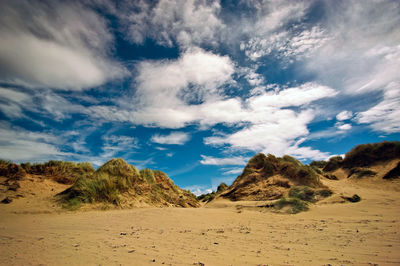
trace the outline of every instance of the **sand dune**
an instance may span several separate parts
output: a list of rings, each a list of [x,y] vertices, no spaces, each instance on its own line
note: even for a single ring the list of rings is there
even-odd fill
[[[345,179],[338,181],[325,181],[337,194],[312,206],[310,211],[294,215],[272,213],[266,208],[238,208],[239,201],[232,205],[226,204],[221,208],[217,205],[194,209],[176,208],[150,208],[123,210],[40,213],[16,213],[6,205],[0,205],[0,265],[7,265],[203,265],[375,265],[400,265],[400,192],[386,186],[371,186]],[[350,195],[355,192],[363,198],[359,203],[339,203],[342,195]],[[395,188],[399,184],[391,182]]]

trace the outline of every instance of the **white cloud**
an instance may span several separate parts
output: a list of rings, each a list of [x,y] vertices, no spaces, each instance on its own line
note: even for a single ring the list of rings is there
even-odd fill
[[[23,106],[25,106],[32,103],[31,98],[29,95],[23,92],[17,91],[11,88],[6,88],[0,87],[0,109],[7,117],[12,118],[20,118],[25,116],[23,112]]]
[[[234,72],[234,65],[228,56],[221,56],[198,49],[190,49],[184,53],[181,57],[176,60],[162,61],[149,61],[141,62],[137,67],[136,88],[134,104],[131,109],[120,110],[116,107],[102,106],[95,106],[86,110],[90,115],[96,117],[102,117],[109,120],[120,121],[126,121],[147,126],[156,126],[170,128],[180,128],[190,123],[196,122],[204,116],[199,114],[204,112],[205,107],[209,105],[208,103],[220,98],[223,91],[219,88],[225,84],[231,82],[231,76]]]
[[[162,135],[156,134],[151,137],[151,141],[155,143],[162,144],[167,144],[184,145],[190,139],[190,135],[188,133],[182,132],[173,132],[167,135]]]
[[[312,111],[308,110],[301,112],[298,114],[291,110],[287,110],[279,109],[275,110],[271,109],[269,112],[260,114],[268,115],[268,117],[250,125],[229,135],[223,136],[214,136],[205,139],[205,143],[211,145],[223,145],[227,144],[236,149],[243,149],[258,152],[271,153],[280,156],[294,151],[289,148],[295,145],[295,140],[300,137],[305,136],[309,133],[306,125],[311,122],[314,117]]]
[[[234,71],[234,66],[229,57],[225,56],[221,56],[198,49],[193,49],[184,53],[178,60],[162,61],[149,61],[141,62],[138,66],[138,75],[136,78],[138,89],[136,95],[140,97],[142,101],[151,104],[155,104],[163,106],[180,103],[181,100],[188,102],[193,101],[202,101],[214,95],[218,92],[218,87],[229,81]]]
[[[110,159],[117,156],[120,156],[120,153],[132,153],[133,151],[134,150],[138,148],[138,139],[133,137],[126,136],[106,135],[107,136],[103,136],[104,143],[102,148],[103,152],[99,156],[104,159]]]
[[[308,83],[298,87],[277,90],[274,92],[267,92],[247,98],[245,105],[248,108],[240,108],[240,104],[237,113],[229,113],[236,118],[235,123],[242,122],[245,126],[233,133],[220,136],[212,136],[204,139],[205,144],[218,146],[223,145],[228,145],[235,149],[241,149],[275,154],[279,156],[286,154],[295,155],[301,158],[325,158],[328,154],[305,147],[300,147],[299,139],[308,135],[309,133],[307,126],[314,118],[313,109],[297,110],[288,109],[288,107],[300,107],[305,106],[319,99],[335,96],[336,92],[331,88],[316,84]]]
[[[222,173],[224,175],[237,175],[242,173],[243,169],[244,168],[235,168],[228,170]]]
[[[68,154],[60,151],[58,147],[59,141],[57,136],[51,134],[40,132],[42,133],[28,131],[18,127],[13,127],[6,123],[0,123],[0,153],[2,159],[10,160],[19,162],[24,161],[42,161],[51,158],[59,158]]]
[[[111,59],[108,52],[113,42],[113,37],[109,32],[105,21],[98,14],[87,7],[77,2],[40,2],[33,5],[28,2],[19,2],[8,1],[2,4],[0,15],[0,34],[2,38],[0,45],[0,81],[5,83],[22,85],[28,87],[43,87],[67,90],[78,90],[98,86],[109,80],[122,77],[127,74],[126,70],[117,62]]]
[[[389,88],[386,88],[383,100],[379,103],[373,107],[366,111],[357,114],[355,119],[358,123],[365,124],[369,124],[376,131],[388,133],[396,133],[400,132],[400,88],[399,84],[392,83]]]
[[[346,131],[351,129],[352,127],[352,125],[351,124],[341,123],[343,122],[339,122],[335,124],[335,127],[339,129],[339,130]]]
[[[380,102],[368,110],[363,110],[361,106],[349,111],[356,114],[355,122],[369,124],[373,130],[385,132],[398,132],[398,98],[389,96],[399,89],[400,77],[397,70],[400,69],[400,30],[398,26],[400,22],[400,3],[393,1],[383,1],[352,2],[338,4],[325,1],[326,19],[321,25],[331,38],[309,58],[305,61],[304,70],[317,76],[317,79],[322,80],[327,84],[341,89],[342,99],[349,96],[364,98],[364,104],[368,105],[374,102]],[[337,117],[338,120],[350,119],[350,113],[343,113],[345,118]]]
[[[317,28],[309,30],[305,30],[299,34],[293,36],[288,28],[291,24],[301,22],[305,14],[307,9],[311,3],[304,2],[282,1],[263,1],[263,2],[248,4],[256,7],[255,18],[255,23],[253,17],[249,18],[244,25],[242,30],[245,36],[250,36],[241,42],[240,49],[252,60],[257,61],[262,57],[270,54],[273,52],[282,53],[286,56],[293,55],[302,54],[307,50],[311,50],[321,42],[322,31]]]
[[[251,97],[247,100],[253,109],[261,109],[264,107],[268,108],[271,107],[280,107],[301,106],[322,98],[335,96],[337,92],[331,88],[317,84],[313,83],[306,83],[302,85],[297,87],[283,89],[278,92],[269,92],[259,95]]]
[[[194,195],[199,196],[203,194],[207,194],[212,192],[213,191],[211,187],[204,185],[195,185],[191,186],[182,187],[182,189],[189,190],[194,194]]]
[[[238,130],[234,129],[234,133],[223,136],[212,136],[205,139],[205,143],[209,145],[228,145],[235,149],[243,149],[258,152],[263,151],[280,155],[290,152],[295,152],[289,147],[297,147],[298,151],[304,151],[304,157],[317,154],[295,146],[296,140],[309,134],[307,126],[314,118],[313,110],[305,107],[311,103],[324,98],[335,96],[337,92],[328,87],[313,83],[306,83],[300,86],[285,89],[276,87],[274,91],[260,91],[244,101],[239,98],[231,98],[221,95],[215,99],[207,98],[200,104],[192,104],[183,102],[178,96],[172,97],[170,101],[167,96],[160,98],[157,104],[145,98],[143,110],[139,111],[119,110],[115,107],[98,106],[89,109],[92,114],[116,121],[127,121],[137,124],[151,125],[172,128],[181,128],[190,123],[197,123],[202,126],[212,126],[220,123],[241,128]],[[153,94],[158,97],[156,91],[152,92],[150,87],[148,97]],[[320,153],[319,157],[324,157],[326,154]],[[168,106],[163,106],[165,102],[169,102]],[[165,88],[160,88],[162,94]],[[171,95],[176,94],[174,91]]]
[[[245,165],[247,162],[249,158],[241,157],[235,157],[221,158],[217,158],[209,156],[201,155],[202,159],[200,162],[201,164],[206,165]]]
[[[337,113],[336,119],[339,121],[347,120],[353,117],[353,113],[350,111],[345,110],[343,111],[338,114]]]
[[[174,0],[161,0],[152,6],[144,1],[135,2],[131,3],[125,7],[128,11],[119,16],[122,22],[127,30],[130,40],[141,45],[147,37],[156,40],[158,44],[166,46],[171,46],[175,43],[179,44],[181,48],[185,49],[189,47],[207,43],[215,46],[217,42],[218,32],[225,27],[218,16],[221,8],[218,1]]]

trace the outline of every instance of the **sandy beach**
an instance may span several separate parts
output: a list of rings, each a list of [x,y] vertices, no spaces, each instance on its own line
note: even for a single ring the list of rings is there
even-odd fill
[[[312,206],[309,211],[293,215],[274,213],[265,208],[255,207],[243,207],[246,203],[233,203],[221,200],[201,208],[144,208],[124,210],[90,211],[69,212],[56,210],[45,213],[38,210],[29,212],[13,210],[10,205],[2,205],[0,220],[0,265],[7,265],[257,265],[400,265],[400,192],[392,188],[374,187],[364,183],[356,183],[345,180],[339,181],[324,181],[336,191],[335,195]],[[357,192],[363,199],[358,203],[340,203],[340,195]]]

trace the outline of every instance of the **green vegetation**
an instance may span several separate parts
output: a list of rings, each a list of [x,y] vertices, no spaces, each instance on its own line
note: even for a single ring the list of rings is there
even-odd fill
[[[316,191],[316,195],[318,195],[325,198],[331,196],[333,194],[332,190],[331,190],[328,188],[324,189],[320,189]]]
[[[118,206],[120,202],[120,194],[129,190],[137,181],[142,179],[138,170],[121,159],[112,159],[98,169],[92,176],[88,177],[83,176],[83,177],[77,179],[73,186],[60,194],[61,198],[60,199],[65,207],[76,206],[78,202],[83,203],[106,202],[111,203]]]
[[[331,173],[322,173],[323,176],[328,179],[333,180],[338,180],[337,176]]]
[[[282,197],[272,205],[279,210],[287,206],[291,207],[286,211],[293,214],[308,210],[309,203],[313,203],[318,201],[321,197],[323,198],[331,196],[333,192],[329,188],[315,189],[311,188],[307,186],[294,186],[289,191],[289,198]]]
[[[205,194],[203,194],[197,197],[197,200],[204,202],[209,202],[213,200],[217,195],[217,194],[214,190],[213,192]]]
[[[298,160],[288,155],[284,155],[282,158],[283,161],[291,163],[296,166],[299,167],[303,166],[303,164]]]
[[[189,191],[180,190],[168,177],[165,173],[148,169],[144,169],[139,172],[135,167],[127,163],[122,159],[112,159],[102,166],[90,176],[83,176],[77,179],[73,186],[59,194],[59,199],[65,208],[72,209],[78,208],[82,203],[102,203],[107,208],[112,205],[119,206],[126,201],[126,197],[131,199],[140,195],[143,201],[150,204],[172,204],[182,206],[188,206],[196,207],[198,203],[195,196]]]
[[[16,164],[2,160],[0,160],[0,175],[15,179],[20,179],[24,177],[28,174],[40,175],[46,178],[50,178],[55,181],[59,183],[66,184],[72,184],[80,177],[86,177],[91,175],[94,171],[94,169],[90,163],[79,163],[59,161],[51,161],[44,163],[37,163],[33,164],[29,163],[21,163],[21,165]]]
[[[363,167],[372,165],[378,162],[392,160],[390,159],[400,158],[400,141],[391,141],[389,142],[385,141],[380,143],[366,144],[358,145],[347,153],[346,152],[345,158],[343,161],[343,167],[348,168],[359,167]]]
[[[81,163],[70,162],[58,161],[51,161],[41,164],[34,164],[28,168],[24,169],[28,172],[26,173],[41,175],[48,177],[59,183],[66,184],[72,184],[79,178],[83,177],[87,177],[93,174],[94,170],[93,166],[89,163],[85,162]]]
[[[197,200],[204,202],[209,202],[211,201],[217,196],[223,192],[228,189],[228,185],[224,183],[222,183],[217,187],[217,191],[214,191],[210,193],[204,194],[201,195],[197,197]]]
[[[342,161],[343,163],[343,158],[340,156],[333,156],[335,157],[331,157],[323,169],[324,172],[331,172],[336,170],[341,167]]]
[[[228,187],[228,185],[226,183],[222,182],[217,188],[217,193],[221,193],[227,189]]]
[[[140,170],[140,176],[144,178],[148,183],[153,184],[155,183],[155,179],[154,172],[150,169],[144,169]]]
[[[15,180],[19,180],[24,178],[26,174],[25,170],[19,165],[11,162],[9,161],[1,160],[0,158],[0,176],[8,177],[9,178]]]
[[[326,188],[314,189],[307,186],[294,186],[296,187],[292,187],[289,191],[289,196],[294,198],[298,198],[304,201],[313,202],[314,202],[318,201],[321,197],[325,198],[331,196],[333,193],[330,189]]]
[[[325,161],[321,160],[319,161],[312,161],[310,164],[311,167],[316,168],[320,168],[320,169],[324,168],[327,164],[327,162]]]
[[[304,211],[306,211],[310,208],[308,208],[308,203],[298,198],[290,198],[282,197],[282,198],[275,202],[274,205],[275,209],[280,210],[285,207],[287,206],[291,206],[290,207],[287,211],[287,213],[294,214]]]
[[[351,168],[349,173],[348,178],[354,175],[356,175],[357,178],[361,178],[367,176],[375,176],[376,174],[377,173],[373,171],[368,169],[356,167],[352,168]]]
[[[315,191],[311,188],[307,186],[295,186],[289,190],[289,196],[292,198],[296,198],[300,199],[304,201],[312,202],[315,201]]]
[[[243,177],[255,174],[261,175],[264,179],[274,175],[279,174],[297,183],[310,186],[312,187],[316,187],[321,185],[319,178],[317,174],[313,169],[313,168],[307,165],[304,165],[299,161],[287,155],[282,158],[275,157],[274,155],[269,154],[266,156],[260,153],[251,158],[239,179],[242,179]]]

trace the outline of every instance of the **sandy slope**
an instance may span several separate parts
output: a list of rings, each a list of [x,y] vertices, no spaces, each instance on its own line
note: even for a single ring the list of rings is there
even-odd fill
[[[217,208],[228,204],[222,204],[196,209],[168,208],[160,209],[155,208],[141,209],[102,211],[37,213],[24,211],[22,205],[0,205],[0,265],[7,265],[190,265],[203,263],[207,265],[329,265],[374,265],[400,265],[400,192],[393,190],[387,184],[373,187],[349,180],[339,181],[326,181],[337,192],[336,196],[319,203],[307,212],[294,215],[275,214],[264,209],[256,208],[238,210],[234,203],[224,208]],[[334,203],[341,202],[340,193],[348,195],[359,194],[363,200],[358,203]],[[398,182],[391,185],[398,187]]]

